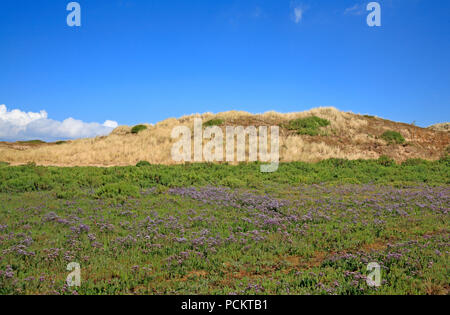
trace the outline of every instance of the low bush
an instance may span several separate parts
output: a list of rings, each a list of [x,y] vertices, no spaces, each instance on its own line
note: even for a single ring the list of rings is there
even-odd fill
[[[143,167],[152,166],[150,165],[152,164],[147,161],[139,161],[136,165],[136,167]]]
[[[208,121],[204,123],[203,122],[203,127],[206,127],[219,126],[224,124],[224,120],[220,119],[213,119]]]
[[[114,200],[118,202],[123,202],[130,198],[134,197],[135,198],[139,197],[139,193],[140,191],[139,187],[137,187],[129,183],[124,182],[118,183],[108,184],[102,187],[97,190],[95,196],[100,199],[105,198]]]
[[[389,144],[403,144],[405,143],[405,139],[399,132],[393,131],[387,131],[382,134],[381,138],[387,142]]]
[[[302,118],[290,121],[287,125],[283,126],[290,130],[294,130],[300,135],[306,135],[315,136],[319,134],[321,127],[325,127],[330,125],[330,121],[320,118],[316,116],[312,116],[310,117]]]
[[[143,125],[138,125],[134,126],[131,130],[132,135],[133,134],[137,134],[142,131],[147,129],[147,126]]]
[[[422,165],[426,165],[431,162],[421,159],[408,159],[402,163],[402,166],[413,166]]]
[[[81,196],[82,194],[82,190],[81,192],[80,188],[73,184],[70,185],[65,187],[59,187],[55,189],[55,195],[57,199],[69,200],[74,199]]]
[[[383,155],[377,161],[378,164],[383,166],[388,167],[395,165],[395,161],[391,158],[387,156]]]

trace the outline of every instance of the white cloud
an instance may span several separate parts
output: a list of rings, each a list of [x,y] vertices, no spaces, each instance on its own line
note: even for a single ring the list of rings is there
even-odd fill
[[[39,113],[28,112],[28,113],[15,109],[9,112],[7,111],[7,107],[4,105],[0,105],[0,119],[4,120],[4,121],[13,123],[15,125],[20,126],[24,126],[30,123],[35,120],[42,119],[46,119],[48,115],[46,111],[42,111]]]
[[[297,25],[302,19],[303,17],[303,14],[304,10],[300,7],[296,7],[295,9],[294,7],[294,20]]]
[[[353,6],[345,9],[344,14],[349,15],[362,15],[365,13],[365,9],[363,4],[356,4]]]
[[[108,120],[104,122],[103,125],[103,126],[115,129],[116,128],[118,127],[118,123],[115,121]]]
[[[103,124],[97,123],[88,123],[71,118],[60,121],[49,119],[46,111],[41,111],[38,113],[29,112],[27,113],[17,109],[9,111],[5,105],[0,105],[0,140],[14,141],[21,140],[31,140],[38,139],[48,141],[82,138],[99,136],[108,134],[119,125],[116,121],[107,120]]]

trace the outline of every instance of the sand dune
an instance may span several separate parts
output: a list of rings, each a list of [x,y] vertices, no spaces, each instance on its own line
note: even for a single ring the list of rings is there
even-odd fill
[[[385,154],[400,162],[410,158],[419,158],[431,160],[439,159],[446,152],[450,143],[448,132],[421,128],[407,124],[394,122],[375,117],[359,115],[329,107],[318,108],[303,112],[284,114],[273,112],[261,114],[233,111],[216,114],[206,113],[168,119],[155,125],[147,125],[148,129],[136,134],[131,134],[131,127],[121,125],[108,136],[70,141],[62,144],[52,144],[0,143],[0,161],[8,162],[14,165],[33,162],[39,165],[54,166],[117,166],[134,165],[138,162],[144,160],[154,164],[175,164],[171,156],[171,149],[176,140],[171,139],[172,129],[177,126],[186,126],[193,127],[194,118],[198,117],[206,121],[219,117],[225,122],[222,127],[224,131],[226,126],[280,126],[280,162],[299,161],[311,162],[329,158],[364,159],[373,159]],[[331,124],[323,128],[321,136],[298,135],[282,126],[291,120],[314,115],[329,120]],[[402,145],[390,145],[379,137],[387,130],[399,131],[407,142]]]

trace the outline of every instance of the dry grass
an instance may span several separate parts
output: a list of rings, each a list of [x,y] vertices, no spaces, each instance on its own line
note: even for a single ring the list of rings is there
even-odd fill
[[[290,120],[314,115],[329,120],[331,125],[322,129],[326,135],[318,136],[300,136],[284,128],[280,128],[280,161],[315,161],[330,158],[365,159],[377,158],[381,155],[388,155],[400,161],[410,158],[438,159],[449,144],[449,134],[372,117],[368,117],[340,111],[329,107],[313,109],[305,112],[284,114],[273,112],[255,115],[245,112],[232,111],[218,114],[207,113],[184,116],[179,119],[171,118],[154,125],[147,125],[148,129],[136,134],[130,134],[131,127],[123,126],[117,128],[109,136],[90,139],[81,139],[58,145],[47,144],[30,146],[7,143],[0,144],[0,161],[8,162],[14,165],[33,162],[39,165],[72,166],[117,166],[134,165],[139,161],[144,160],[154,164],[174,164],[171,155],[171,149],[174,142],[171,138],[172,129],[177,126],[187,126],[193,129],[194,117],[202,118],[204,122],[216,118],[224,120],[226,126],[265,126],[282,125]],[[394,130],[400,132],[408,142],[406,146],[396,145],[389,146],[378,138],[385,130]]]
[[[450,123],[448,122],[444,123],[437,124],[433,125],[428,128],[436,131],[441,131],[450,132]]]

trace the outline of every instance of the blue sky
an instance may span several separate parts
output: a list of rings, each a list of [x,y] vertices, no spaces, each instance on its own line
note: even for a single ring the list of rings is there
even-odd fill
[[[46,119],[59,124],[70,117],[85,122],[98,122],[97,127],[104,127],[105,119],[131,125],[143,122],[154,123],[164,119],[193,113],[241,110],[258,113],[273,110],[284,112],[300,111],[319,106],[333,106],[343,110],[376,115],[390,119],[424,126],[450,120],[450,0],[381,0],[382,27],[367,27],[365,7],[369,1],[345,0],[311,0],[295,1],[273,0],[156,0],[80,0],[82,27],[71,27],[66,24],[68,0],[0,0],[0,104],[5,104],[8,112],[13,109],[36,113],[46,110]],[[295,15],[296,9],[302,12],[301,18]]]

